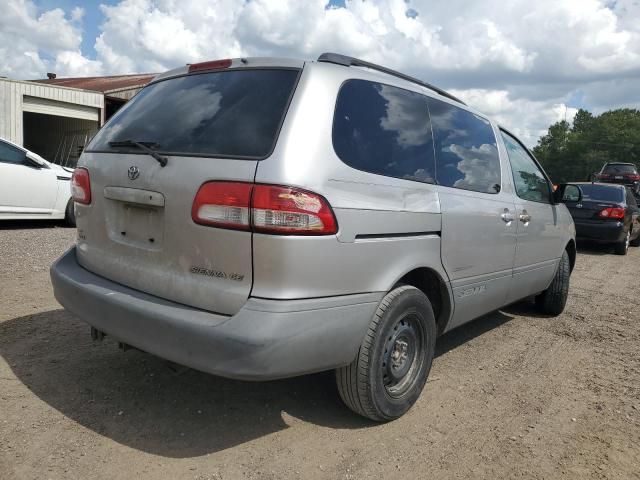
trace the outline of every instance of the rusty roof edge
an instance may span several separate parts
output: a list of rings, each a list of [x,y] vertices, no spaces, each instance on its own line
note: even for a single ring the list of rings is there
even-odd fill
[[[142,83],[119,88],[115,89],[105,90],[101,92],[105,94],[103,95],[108,95],[114,93],[135,89],[140,89],[144,87],[149,84],[151,80],[148,82]]]
[[[83,89],[74,87],[69,87],[61,85],[43,83],[33,80],[20,80],[8,78],[0,78],[0,82],[4,81],[23,84],[30,85],[36,84],[39,86],[53,88],[63,88],[63,89],[98,95],[103,96],[103,92],[94,90]]]

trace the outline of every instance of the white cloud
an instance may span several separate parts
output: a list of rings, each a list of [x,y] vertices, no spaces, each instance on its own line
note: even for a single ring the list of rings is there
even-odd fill
[[[82,9],[76,8],[68,15],[60,8],[42,12],[38,12],[33,2],[26,0],[10,0],[4,3],[3,12],[0,16],[0,75],[16,78],[42,78],[49,69],[56,64],[58,57],[61,66],[68,66],[70,71],[89,71],[79,65],[88,65],[87,60],[80,55],[81,32],[79,24],[83,14]]]
[[[585,91],[585,101],[598,98],[597,108],[607,108],[607,96],[599,93],[597,85],[615,86],[615,105],[638,105],[637,86],[640,82],[640,6],[639,0],[518,0],[448,1],[416,0],[346,0],[345,8],[327,7],[328,0],[125,0],[100,7],[105,19],[95,43],[95,58],[87,58],[79,52],[84,11],[80,6],[66,13],[59,8],[40,13],[31,0],[6,0],[0,22],[0,75],[22,78],[41,77],[51,69],[60,75],[110,74],[161,71],[187,63],[234,56],[286,56],[313,58],[324,51],[338,51],[399,69],[451,90],[474,106],[493,115],[532,144],[549,123],[565,117],[565,104],[575,90]],[[567,118],[574,112],[567,108]]]
[[[468,89],[459,91],[454,90],[451,92],[473,107],[486,114],[517,135],[521,140],[529,145],[534,145],[539,137],[545,133],[550,124],[565,119],[570,123],[577,112],[576,108],[569,107],[560,99],[551,98],[543,101],[520,98],[513,99],[507,90]]]

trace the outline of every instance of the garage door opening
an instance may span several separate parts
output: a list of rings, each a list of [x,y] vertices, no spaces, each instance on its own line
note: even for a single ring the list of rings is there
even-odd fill
[[[93,137],[99,128],[99,121],[24,111],[23,116],[23,146],[28,149],[40,155],[48,161],[72,168],[76,166],[79,157],[83,149]]]

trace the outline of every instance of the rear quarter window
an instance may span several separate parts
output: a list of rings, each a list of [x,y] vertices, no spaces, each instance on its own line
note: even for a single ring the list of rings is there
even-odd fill
[[[349,80],[343,84],[338,95],[334,118],[332,138],[335,152],[344,163],[355,169],[386,176],[422,182],[431,183],[435,181],[434,153],[430,121],[428,112],[427,97],[414,92],[383,84],[362,80]]]

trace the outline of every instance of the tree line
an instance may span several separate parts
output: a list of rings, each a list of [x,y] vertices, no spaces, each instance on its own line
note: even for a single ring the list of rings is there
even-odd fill
[[[550,126],[546,135],[542,136],[534,148],[533,152],[553,181],[557,183],[572,181],[588,181],[592,173],[599,171],[605,162],[629,162],[640,166],[640,110],[626,108],[607,111],[599,115],[594,115],[586,110],[580,108],[571,124],[566,121],[560,121]]]

